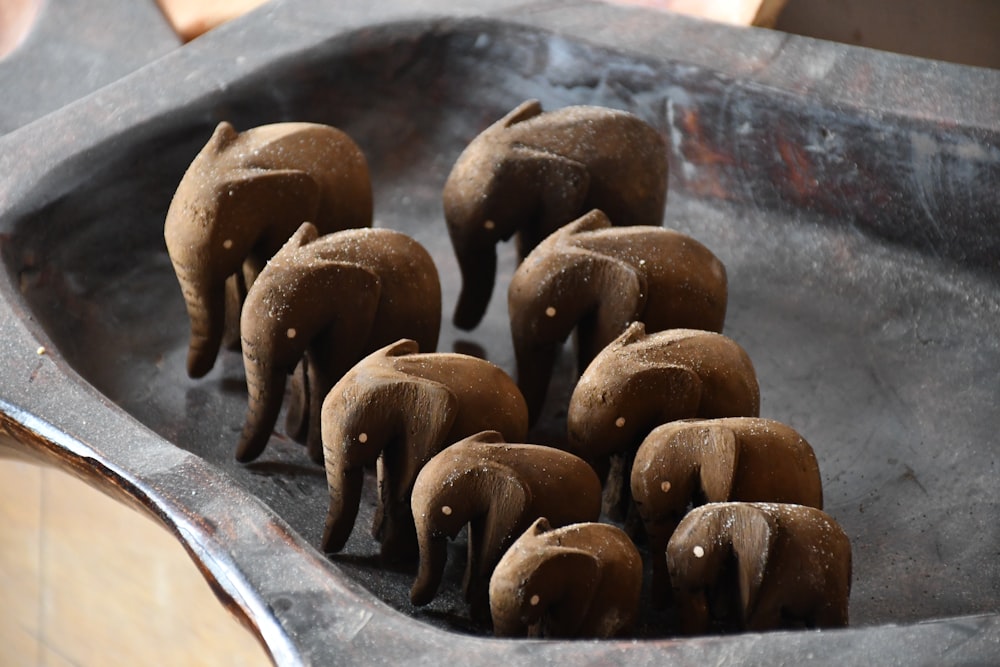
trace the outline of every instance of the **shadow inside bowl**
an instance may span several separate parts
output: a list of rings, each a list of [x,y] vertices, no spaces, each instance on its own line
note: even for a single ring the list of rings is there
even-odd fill
[[[746,192],[715,192],[697,187],[679,140],[691,147],[690,125],[681,121],[685,104],[720,122],[738,122],[709,114],[730,82],[714,72],[597,48],[544,33],[495,23],[471,22],[433,29],[414,24],[364,31],[334,47],[259,71],[201,104],[178,109],[153,131],[122,137],[116,158],[88,166],[89,178],[65,196],[21,222],[6,254],[26,301],[62,355],[83,378],[162,437],[221,468],[272,508],[312,545],[319,545],[328,501],[325,477],[301,446],[276,433],[258,463],[238,465],[233,456],[247,403],[240,354],[224,350],[210,375],[195,381],[185,375],[188,320],[163,242],[163,220],[179,178],[220,119],[240,128],[286,120],[325,122],[347,131],[365,151],[372,169],[378,225],[408,232],[431,252],[441,276],[445,314],[439,351],[477,349],[513,373],[504,288],[515,264],[513,247],[502,246],[498,284],[483,324],[469,334],[449,324],[458,289],[458,273],[441,214],[440,191],[457,154],[479,131],[526,98],[539,98],[547,110],[571,104],[595,104],[627,109],[646,119],[673,141],[671,186],[665,224],[698,238],[726,263],[731,288],[726,332],[748,351],[759,373],[763,415],[786,422],[802,433],[816,450],[825,486],[825,506],[853,540],[852,625],[877,625],[998,611],[1000,587],[997,473],[991,444],[998,426],[1000,349],[994,335],[1000,299],[990,276],[934,253],[882,241],[832,214],[756,205]],[[351,541],[332,561],[397,610],[437,626],[467,632],[486,632],[469,620],[460,593],[463,537],[453,543],[443,593],[428,608],[416,609],[408,603],[412,572],[378,567],[378,546],[368,533],[376,499],[371,476]],[[549,445],[560,441],[574,370],[568,348],[558,364],[545,415],[529,439]],[[729,156],[743,164],[746,191],[771,176],[756,173],[747,145],[768,139],[730,132]],[[640,637],[672,635],[670,613],[654,614],[645,600]]]

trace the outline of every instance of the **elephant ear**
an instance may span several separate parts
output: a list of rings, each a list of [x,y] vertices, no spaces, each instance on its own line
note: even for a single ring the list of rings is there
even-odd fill
[[[406,383],[406,397],[409,401],[411,414],[419,416],[419,426],[416,433],[410,433],[409,444],[411,448],[409,456],[421,453],[431,456],[453,443],[449,437],[457,415],[459,401],[452,389],[441,383],[431,380],[404,375],[402,381]]]
[[[480,567],[492,567],[510,544],[523,531],[524,519],[532,520],[538,517],[525,517],[526,513],[531,504],[532,495],[530,489],[521,478],[520,474],[508,465],[497,463],[491,463],[489,473],[490,479],[494,481],[493,488],[489,489],[490,505],[483,524],[482,538],[479,547]]]
[[[739,453],[736,435],[732,429],[716,424],[695,428],[684,429],[681,436],[696,441],[688,443],[694,451],[700,451],[700,480],[705,499],[709,502],[721,502],[731,500]]]
[[[514,179],[524,188],[539,193],[541,206],[540,225],[541,239],[564,224],[578,217],[588,194],[590,182],[589,172],[583,163],[555,153],[532,147],[529,142],[513,144],[505,167],[518,176]]]
[[[644,312],[648,298],[648,289],[645,274],[627,262],[605,252],[601,243],[603,236],[586,233],[611,228],[613,224],[601,210],[594,209],[557,231],[570,251],[585,255],[589,261],[590,278],[598,296],[596,315],[589,331],[581,331],[581,369],[608,344],[622,333],[631,322],[639,320]]]
[[[762,588],[776,538],[777,528],[772,519],[763,509],[750,505],[742,505],[734,508],[735,520],[730,533],[733,551],[737,561],[740,597],[744,620],[750,618],[756,608],[758,596]]]
[[[540,102],[536,98],[523,102],[503,117],[499,122],[501,126],[507,128],[524,121],[539,115],[542,113],[542,107]]]
[[[537,596],[537,602],[532,606],[532,599],[526,600],[527,606],[545,610],[548,615],[546,631],[549,635],[555,637],[570,637],[579,636],[584,621],[591,609],[592,599],[599,586],[601,574],[601,567],[594,555],[581,549],[557,547],[549,551],[532,574],[532,578],[541,584],[525,593]],[[557,597],[545,599],[546,593]]]
[[[290,220],[294,226],[308,220],[314,220],[318,211],[321,195],[319,186],[311,176],[302,171],[290,169],[235,169],[218,185],[217,195],[220,199],[220,210],[232,218],[225,227],[238,230],[231,239],[222,239],[221,242],[230,241],[232,249],[244,251],[244,257],[255,246],[261,246],[266,255],[271,255],[283,245],[292,231],[287,225]],[[287,224],[275,225],[265,224],[264,229],[245,229],[247,221],[281,221]]]
[[[654,423],[648,425],[650,430],[654,427],[665,423],[697,416],[702,390],[702,380],[695,372],[685,366],[673,364],[647,366],[636,371],[628,380],[632,395],[643,399],[635,402],[644,404],[649,407],[635,405],[636,409],[648,412],[647,419],[651,418]]]

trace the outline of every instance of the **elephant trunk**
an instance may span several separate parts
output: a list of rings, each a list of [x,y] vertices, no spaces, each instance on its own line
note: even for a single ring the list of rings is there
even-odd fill
[[[470,330],[478,325],[485,313],[493,292],[497,262],[496,249],[491,246],[469,249],[456,245],[456,253],[461,273],[462,283],[460,292],[453,317],[453,323],[462,330]]]
[[[427,605],[435,596],[442,580],[445,568],[447,556],[447,537],[443,535],[433,535],[418,526],[418,541],[420,557],[417,575],[410,594],[412,604],[419,606]]]
[[[330,501],[321,548],[326,553],[337,553],[343,548],[350,536],[359,510],[364,478],[364,469],[360,467],[346,469],[328,463],[327,473]]]
[[[261,364],[262,359],[269,358],[258,350],[249,349],[248,341],[244,338],[244,356],[248,396],[248,406],[246,419],[237,449],[236,457],[239,462],[248,462],[257,458],[266,446],[279,415],[284,396],[285,384],[285,377],[280,367],[270,368],[270,364]]]
[[[225,290],[224,283],[212,284],[211,279],[204,275],[204,270],[175,259],[174,266],[181,287],[191,326],[191,330],[187,360],[187,370],[190,377],[199,378],[208,373],[213,367],[222,342],[225,322]]]

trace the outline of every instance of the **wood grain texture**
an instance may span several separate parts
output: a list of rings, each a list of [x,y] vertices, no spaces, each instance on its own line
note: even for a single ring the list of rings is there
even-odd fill
[[[3,649],[2,665],[267,665],[271,663],[258,641],[221,605],[176,538],[154,522],[60,470],[0,458],[0,574],[0,645]]]

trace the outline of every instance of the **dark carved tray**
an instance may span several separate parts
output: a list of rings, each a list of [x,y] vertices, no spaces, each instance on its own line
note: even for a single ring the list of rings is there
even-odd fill
[[[5,451],[61,466],[156,516],[174,531],[228,605],[251,625],[278,664],[405,662],[687,664],[868,663],[876,656],[909,664],[990,662],[1000,657],[1000,583],[997,442],[1000,215],[1000,72],[930,62],[755,30],[733,29],[654,12],[593,4],[495,2],[417,15],[400,3],[277,2],[201,39],[76,105],[0,140],[0,228],[5,275],[0,326],[0,441]],[[826,507],[852,537],[855,565],[850,630],[673,639],[665,619],[646,611],[635,642],[493,641],[469,621],[457,594],[462,555],[455,544],[446,594],[422,610],[407,602],[412,573],[379,568],[376,543],[367,535],[372,490],[346,552],[328,559],[316,550],[327,505],[325,478],[300,446],[275,435],[260,461],[240,466],[232,457],[245,406],[241,359],[226,352],[209,377],[193,382],[183,373],[188,320],[161,240],[164,215],[180,175],[221,118],[240,127],[291,119],[331,123],[350,133],[367,153],[374,177],[377,225],[403,230],[427,246],[438,263],[449,313],[459,284],[440,209],[440,188],[459,150],[482,128],[529,96],[551,109],[580,102],[630,109],[656,126],[672,143],[667,224],[697,237],[726,262],[731,288],[727,333],[747,349],[760,375],[763,415],[788,422],[815,447],[825,483]],[[503,289],[498,287],[484,325],[468,335],[444,322],[440,350],[473,350],[512,370]],[[558,442],[573,369],[567,350],[535,442]],[[500,286],[514,269],[513,248],[503,247]]]

